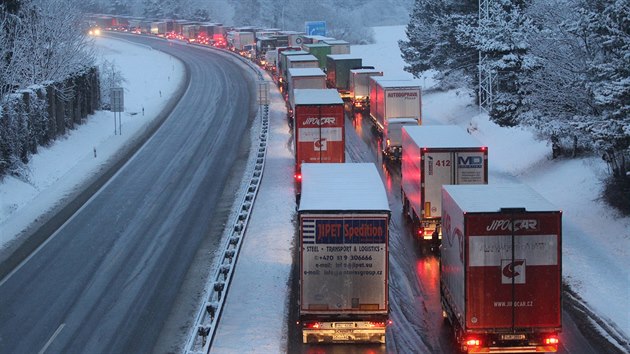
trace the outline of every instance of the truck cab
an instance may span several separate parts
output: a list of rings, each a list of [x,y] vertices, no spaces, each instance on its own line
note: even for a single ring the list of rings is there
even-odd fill
[[[413,118],[391,118],[385,122],[385,125],[383,130],[382,145],[382,151],[383,161],[389,160],[392,161],[400,161],[402,157],[402,128],[405,126],[416,126],[419,124],[417,119]]]

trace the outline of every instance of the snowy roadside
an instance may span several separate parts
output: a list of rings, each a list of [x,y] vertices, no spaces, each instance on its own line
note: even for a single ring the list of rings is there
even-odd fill
[[[0,183],[0,250],[6,247],[31,225],[56,207],[65,203],[83,184],[103,171],[126,145],[138,138],[163,109],[184,78],[184,69],[182,63],[163,52],[155,51],[148,48],[98,36],[94,41],[96,49],[100,56],[99,61],[107,60],[114,63],[125,79],[125,111],[122,115],[122,135],[114,135],[114,122],[113,113],[108,111],[98,111],[87,119],[85,123],[68,132],[66,136],[60,138],[47,148],[39,148],[38,154],[34,155],[28,165],[29,175],[27,182],[8,175]]]
[[[265,166],[262,182],[253,208],[219,324],[211,349],[211,353],[275,353],[286,352],[287,335],[286,330],[289,277],[292,264],[292,252],[294,233],[292,218],[295,211],[294,194],[291,182],[293,177],[293,157],[289,147],[291,136],[286,117],[286,109],[284,101],[270,77],[265,73],[265,78],[270,84],[270,94],[271,102],[269,110],[270,125]],[[259,322],[264,319],[264,326]]]

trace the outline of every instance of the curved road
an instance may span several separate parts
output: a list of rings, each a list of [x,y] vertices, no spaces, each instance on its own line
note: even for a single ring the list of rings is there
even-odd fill
[[[240,181],[249,148],[249,128],[254,116],[254,88],[251,72],[225,55],[203,49],[150,38],[127,38],[147,43],[182,60],[189,71],[190,81],[186,94],[159,129],[116,175],[28,259],[0,282],[0,352],[5,353],[139,353],[153,350],[199,247],[218,246],[236,186],[233,181]]]

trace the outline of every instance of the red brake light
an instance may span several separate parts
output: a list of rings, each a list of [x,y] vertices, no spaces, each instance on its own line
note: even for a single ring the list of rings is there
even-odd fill
[[[422,237],[424,234],[424,229],[423,227],[419,227],[418,230],[418,236]]]
[[[314,329],[318,329],[320,327],[320,323],[318,322],[305,322],[304,325],[305,328]]]
[[[370,322],[370,327],[378,327],[380,328],[385,327],[386,323],[387,322]]]
[[[481,345],[481,341],[479,339],[473,338],[469,338],[465,341],[465,345],[469,347],[477,346],[475,347],[477,347]]]
[[[547,337],[545,340],[545,344],[550,345],[555,345],[559,344],[559,338],[557,336],[553,335],[554,336]]]
[[[294,176],[297,181],[301,181],[302,179],[302,175],[300,174],[295,174]]]

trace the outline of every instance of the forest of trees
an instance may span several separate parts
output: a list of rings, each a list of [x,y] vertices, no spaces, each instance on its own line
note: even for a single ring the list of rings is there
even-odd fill
[[[604,196],[622,209],[630,210],[630,0],[489,0],[487,20],[480,23],[478,1],[460,0],[416,0],[407,29],[408,40],[399,43],[407,65],[405,69],[416,76],[429,69],[437,70],[442,88],[446,89],[463,83],[476,92],[479,81],[479,55],[484,56],[485,68],[497,76],[490,116],[493,121],[502,126],[526,125],[535,128],[541,137],[549,140],[554,149],[554,157],[562,155],[597,154],[608,163],[610,176]]]

